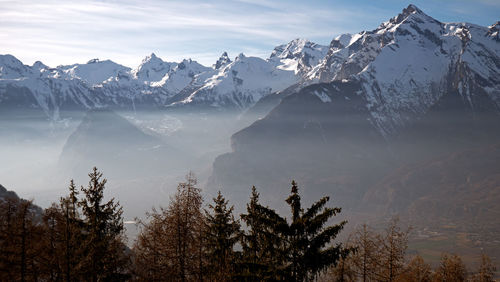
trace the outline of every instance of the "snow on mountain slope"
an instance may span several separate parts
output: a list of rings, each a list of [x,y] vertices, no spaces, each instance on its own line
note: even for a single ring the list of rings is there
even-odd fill
[[[21,78],[29,74],[29,67],[24,65],[23,64],[23,63],[13,56],[11,55],[0,55],[0,79],[12,79]]]
[[[133,77],[138,80],[142,82],[154,82],[159,81],[169,72],[177,65],[177,63],[169,62],[165,62],[153,53],[142,60],[140,65],[135,69],[132,72]]]
[[[286,44],[277,46],[273,51],[268,61],[272,62],[280,69],[293,71],[297,74],[301,73],[305,73],[320,62],[326,55],[328,51],[328,47],[326,46],[320,45],[304,39],[296,39]]]
[[[100,101],[100,97],[92,97],[90,94],[90,88],[87,83],[79,79],[68,79],[69,76],[59,69],[52,69],[38,61],[31,66],[24,65],[17,59],[10,55],[0,55],[0,106],[6,109],[23,108],[31,109],[35,108],[39,109],[48,116],[56,119],[60,119],[59,108],[72,109],[88,109],[97,106]]]
[[[178,104],[197,103],[201,103],[212,106],[227,106],[242,109],[246,108],[254,103],[264,96],[274,92],[282,90],[298,81],[298,77],[293,71],[283,70],[278,68],[272,63],[256,57],[247,57],[241,53],[234,61],[221,69],[218,73],[206,80],[204,86],[199,89]]]
[[[42,109],[50,118],[59,118],[60,111],[66,108],[77,109],[85,109],[105,107],[133,108],[137,106],[152,107],[160,107],[172,104],[180,106],[193,103],[211,106],[244,109],[252,105],[264,96],[302,82],[304,75],[324,57],[328,48],[302,39],[296,39],[286,44],[278,46],[267,60],[239,55],[233,63],[225,51],[212,67],[206,67],[190,59],[178,63],[166,62],[153,53],[145,58],[137,68],[133,69],[117,64],[109,60],[101,61],[94,59],[85,64],[76,64],[51,68],[38,61],[32,66],[24,65],[12,55],[0,55],[0,102],[8,100],[10,104],[14,103],[21,108],[24,100],[25,107]]]
[[[16,108],[40,109],[49,117],[55,120],[60,119],[60,110],[79,110],[97,107],[101,101],[100,97],[90,96],[90,89],[87,84],[80,80],[70,80],[72,81],[50,78],[52,77],[25,77],[21,79],[0,79],[0,102],[1,106],[11,109]]]
[[[173,93],[177,93],[183,89],[191,83],[196,75],[201,73],[208,72],[212,71],[213,69],[206,67],[202,65],[197,62],[190,59],[185,59],[174,67],[173,70],[163,77],[161,81],[152,84],[152,86],[157,87],[161,87],[165,88],[168,92]]]
[[[225,51],[212,68],[203,66],[192,60],[185,60],[179,63],[167,63],[151,53],[134,71],[110,61],[98,61],[55,68],[49,68],[40,62],[28,67],[11,55],[0,56],[0,100],[5,100],[7,86],[28,89],[43,109],[56,112],[62,101],[73,101],[82,108],[107,106],[116,107],[134,107],[138,104],[155,107],[173,105],[180,106],[188,104],[245,109],[254,104],[264,96],[286,89],[300,89],[313,83],[349,80],[357,81],[361,86],[359,94],[365,98],[374,124],[383,132],[388,134],[418,115],[423,114],[446,92],[456,91],[474,108],[475,102],[474,93],[483,93],[500,107],[500,22],[495,23],[488,28],[466,23],[442,23],[425,14],[414,5],[410,5],[398,15],[371,31],[364,31],[354,35],[344,34],[333,39],[328,47],[322,46],[303,39],[296,39],[275,48],[267,60],[240,55],[232,62]],[[321,100],[328,101],[328,97],[323,95]],[[31,99],[27,104],[33,106]]]
[[[413,5],[409,5],[401,14],[380,25],[377,29],[368,32],[364,31],[353,36],[334,39],[324,60],[307,74],[309,79],[324,82],[340,80],[359,80],[362,84],[362,93],[367,101],[367,106],[372,114],[373,120],[377,127],[386,134],[390,134],[416,115],[424,114],[444,93],[454,89],[473,105],[473,100],[470,96],[472,92],[481,89],[493,100],[498,103],[500,96],[500,71],[499,58],[500,47],[498,36],[498,23],[488,28],[466,23],[442,23],[429,16]]]
[[[272,93],[278,92],[302,81],[305,74],[325,57],[328,48],[304,39],[295,39],[288,43],[275,48],[269,58],[265,60],[255,57],[248,57],[241,53],[232,63],[228,58],[227,53],[223,54],[214,67],[218,71],[204,81],[204,85],[176,105],[191,104],[203,104],[215,107],[229,107],[239,109],[245,109],[254,104],[263,97]],[[225,62],[225,66],[220,62]]]
[[[232,62],[227,53],[228,52],[224,52],[221,56],[212,67],[216,70],[222,69],[221,68]]]
[[[108,60],[101,61],[97,59],[93,59],[84,64],[76,64],[65,66],[58,66],[57,69],[61,70],[71,78],[77,78],[82,80],[86,82],[91,85],[101,83],[111,77],[115,77],[120,72],[126,72],[130,71],[130,68],[121,65]]]

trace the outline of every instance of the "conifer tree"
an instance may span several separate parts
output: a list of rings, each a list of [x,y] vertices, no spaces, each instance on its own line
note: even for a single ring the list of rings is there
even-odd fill
[[[229,281],[234,272],[234,261],[235,257],[234,246],[239,239],[239,232],[240,224],[234,219],[233,212],[234,206],[228,207],[228,203],[219,190],[217,197],[213,199],[214,203],[209,205],[210,211],[205,210],[206,222],[206,236],[207,258],[210,275],[210,280],[215,281]]]
[[[342,248],[341,244],[326,247],[339,233],[343,228],[347,221],[343,221],[338,224],[326,227],[324,226],[330,218],[341,212],[340,207],[330,208],[324,207],[330,198],[325,196],[305,211],[301,208],[301,200],[298,191],[298,187],[295,181],[292,181],[291,195],[285,200],[291,208],[292,219],[290,224],[287,229],[287,239],[288,243],[287,250],[289,261],[287,269],[291,281],[308,281],[313,280],[320,271],[333,264],[337,263],[341,256],[342,252],[348,253],[350,251]]]
[[[343,248],[341,244],[332,245],[332,242],[343,228],[347,221],[343,221],[338,224],[329,226],[325,226],[329,219],[341,212],[340,208],[332,208],[324,207],[329,200],[329,197],[324,197],[304,211],[301,206],[301,201],[297,184],[292,180],[292,184],[291,195],[285,200],[291,208],[291,221],[290,223],[284,218],[278,215],[275,211],[268,208],[259,208],[262,212],[261,222],[280,239],[271,243],[273,245],[278,247],[278,251],[275,256],[277,260],[273,262],[275,268],[270,280],[305,281],[310,281],[316,278],[320,271],[324,270],[331,265],[335,265],[344,253],[346,255],[352,250]]]
[[[241,215],[242,220],[246,223],[247,229],[241,236],[242,253],[238,265],[238,279],[246,281],[273,281],[285,278],[284,267],[286,260],[285,247],[287,243],[283,239],[284,230],[287,226],[286,221],[273,210],[268,207],[262,206],[259,202],[259,194],[254,186],[252,190],[250,201],[247,205],[247,213]]]
[[[104,189],[107,181],[95,166],[89,175],[90,179],[87,188],[81,187],[84,197],[79,203],[82,208],[86,232],[85,244],[86,248],[85,256],[83,261],[89,280],[95,282],[102,280],[115,280],[124,275],[124,270],[127,260],[124,254],[125,247],[122,241],[124,227],[123,226],[122,209],[118,202],[112,199],[104,203]]]
[[[251,192],[250,202],[247,205],[247,214],[241,214],[241,218],[247,227],[247,232],[242,232],[241,237],[242,254],[238,266],[238,275],[239,279],[247,281],[263,281],[271,276],[273,266],[272,262],[275,257],[276,251],[276,247],[273,243],[272,236],[277,237],[277,234],[273,234],[272,230],[265,224],[265,214],[264,207],[259,204],[259,194],[253,185]]]

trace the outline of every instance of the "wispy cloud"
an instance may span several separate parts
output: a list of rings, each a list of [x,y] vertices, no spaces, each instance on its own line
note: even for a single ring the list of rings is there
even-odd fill
[[[66,64],[85,61],[95,57],[108,58],[132,67],[138,64],[145,55],[154,52],[167,60],[176,61],[189,56],[207,65],[212,64],[220,53],[226,50],[232,53],[246,52],[250,55],[258,55],[269,54],[274,46],[298,37],[304,37],[327,45],[333,36],[345,32],[355,32],[368,28],[375,28],[378,23],[387,19],[383,9],[369,5],[359,7],[343,5],[337,1],[314,1],[310,2],[294,1],[244,0],[229,1],[215,0],[204,1],[200,0],[171,1],[153,0],[111,0],[107,1],[87,0],[66,1],[62,0],[36,0],[14,1],[0,0],[0,53],[11,53],[29,64],[39,59],[50,65]]]

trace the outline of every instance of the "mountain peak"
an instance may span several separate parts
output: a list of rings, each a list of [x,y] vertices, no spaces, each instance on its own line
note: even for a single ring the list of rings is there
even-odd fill
[[[401,13],[408,15],[415,13],[420,14],[426,14],[421,10],[417,7],[417,6],[413,4],[409,4],[407,8],[403,9],[403,12]]]
[[[86,63],[88,64],[91,64],[100,62],[98,58],[95,58],[90,60]]]
[[[155,53],[151,53],[151,54],[145,57],[142,61],[141,65],[144,64],[151,62],[163,62],[163,60],[155,55]]]
[[[132,74],[138,79],[142,81],[159,81],[177,64],[173,63],[164,62],[161,58],[157,57],[155,53],[151,53],[151,54],[145,57],[142,61],[140,65],[134,70]]]
[[[232,62],[227,53],[228,52],[223,52],[223,53],[219,58],[214,65],[214,69],[218,70],[219,69],[228,64]]]
[[[311,47],[315,44],[306,39],[298,38],[291,40],[289,43],[280,45],[274,48],[274,49],[270,57],[271,58],[293,58],[294,54],[303,52],[303,50],[307,47]]]
[[[342,48],[347,47],[350,43],[353,37],[354,36],[348,33],[344,33],[346,34],[342,34],[334,38],[331,42],[329,48],[333,50],[338,50]]]
[[[422,20],[433,21],[437,22],[436,20],[426,14],[416,6],[412,4],[410,4],[410,5],[402,10],[402,12],[395,17],[390,20],[389,22],[393,24],[399,24],[407,20],[407,19],[417,17],[421,19],[416,21],[418,21]]]
[[[378,32],[382,30],[388,30],[394,27],[404,23],[410,23],[418,25],[424,24],[425,23],[440,24],[442,23],[426,14],[416,6],[411,3],[409,6],[403,9],[401,13],[387,21],[382,23],[375,31]]]
[[[40,61],[36,61],[33,65],[32,68],[39,70],[46,69],[48,68],[48,66],[44,64]]]
[[[10,65],[23,65],[21,61],[14,56],[9,54],[4,54],[6,55],[0,55],[0,63]]]
[[[0,55],[0,78],[18,78],[24,76],[27,72],[28,71],[25,65],[19,60],[15,57],[9,54],[5,54],[7,55]]]
[[[241,53],[235,58],[235,62],[236,61],[246,58],[247,57],[243,54],[245,53]]]

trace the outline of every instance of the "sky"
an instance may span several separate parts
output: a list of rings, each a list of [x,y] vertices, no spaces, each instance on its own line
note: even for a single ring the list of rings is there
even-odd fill
[[[443,22],[468,22],[488,26],[500,20],[500,0],[426,0],[409,2],[392,0],[335,1],[257,0],[236,0],[232,1],[210,0],[113,0],[109,1],[77,0],[0,0],[0,54],[12,54],[29,66],[38,60],[52,67],[63,64],[84,63],[93,58],[106,59],[134,68],[149,54],[154,53],[166,61],[180,61],[185,58],[190,58],[208,66],[213,64],[223,51],[227,51],[232,58],[241,53],[250,56],[268,57],[275,46],[286,43],[296,38],[305,38],[317,43],[327,45],[336,35],[375,29],[378,25],[396,15],[411,2],[427,14]]]

